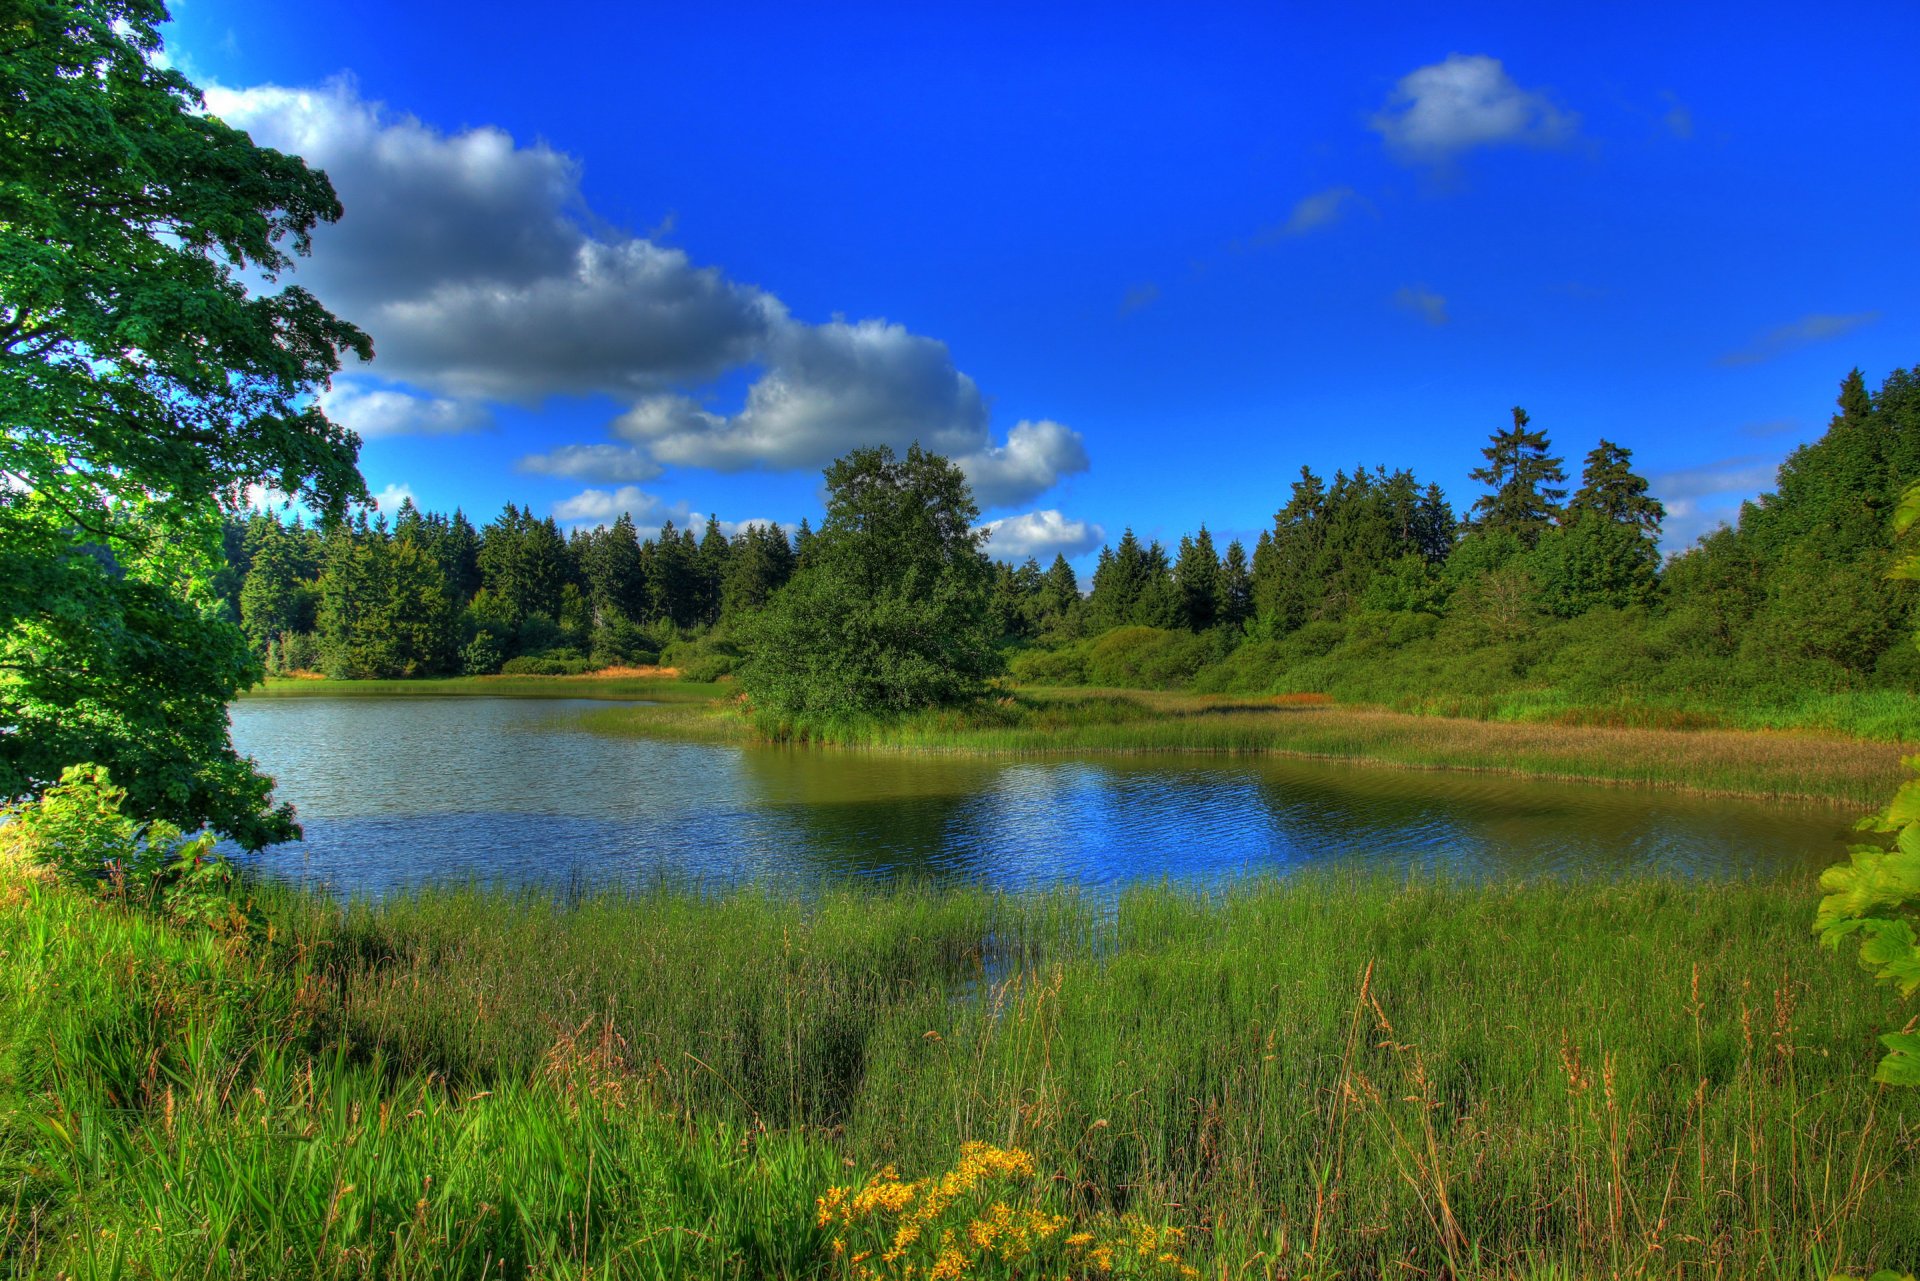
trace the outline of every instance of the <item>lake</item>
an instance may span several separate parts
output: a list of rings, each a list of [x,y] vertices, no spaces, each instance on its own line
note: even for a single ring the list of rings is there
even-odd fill
[[[1853,814],[1840,808],[1741,801],[1653,791],[1270,757],[1181,755],[997,758],[880,754],[800,747],[750,747],[626,738],[584,729],[581,714],[609,704],[573,699],[306,697],[238,701],[231,710],[234,743],[278,780],[278,795],[297,805],[306,839],[246,860],[261,871],[346,894],[377,896],[430,881],[474,881],[566,889],[678,882],[718,888],[750,882],[799,889],[851,878],[951,879],[1006,890],[1065,882],[1104,891],[1140,880],[1216,885],[1242,875],[1328,866],[1473,877],[1669,873],[1721,878],[1817,868],[1841,856]]]

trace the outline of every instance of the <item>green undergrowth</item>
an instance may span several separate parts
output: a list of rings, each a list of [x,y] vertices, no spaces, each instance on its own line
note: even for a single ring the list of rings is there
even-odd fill
[[[1805,922],[1810,883],[1539,883],[1477,888],[1340,878],[1253,882],[1213,895],[1144,888],[1104,904],[1064,891],[1003,897],[961,889],[840,890],[801,903],[754,891],[710,899],[663,890],[574,900],[448,889],[348,907],[272,889],[217,927],[183,926],[14,875],[0,900],[0,1273],[19,1276],[845,1276],[814,1209],[832,1185],[859,1188],[890,1164],[907,1180],[950,1169],[968,1140],[1031,1153],[1045,1210],[1078,1224],[1147,1223],[1179,1228],[1202,1276],[1820,1276],[1920,1261],[1920,1098],[1869,1081],[1878,1035],[1902,1023],[1898,999],[1813,942]]]

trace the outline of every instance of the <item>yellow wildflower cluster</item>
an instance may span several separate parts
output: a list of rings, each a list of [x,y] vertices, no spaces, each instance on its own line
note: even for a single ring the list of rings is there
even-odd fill
[[[1183,1232],[1135,1218],[1097,1220],[1071,1233],[1069,1218],[1036,1205],[1035,1164],[1026,1151],[969,1141],[954,1169],[935,1177],[905,1182],[890,1165],[860,1186],[832,1187],[818,1201],[817,1226],[833,1230],[830,1249],[852,1281],[956,1281],[1000,1275],[1098,1275],[1148,1278],[1197,1276],[1196,1270],[1182,1263]]]

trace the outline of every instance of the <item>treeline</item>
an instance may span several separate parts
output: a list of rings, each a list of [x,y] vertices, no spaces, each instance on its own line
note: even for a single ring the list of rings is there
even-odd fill
[[[1856,369],[1842,381],[1837,410],[1822,438],[1796,449],[1779,470],[1775,491],[1743,506],[1738,521],[1663,562],[1657,545],[1665,513],[1623,446],[1602,439],[1585,455],[1576,481],[1550,439],[1521,409],[1490,440],[1473,478],[1484,490],[1464,514],[1409,472],[1359,468],[1326,480],[1304,469],[1250,555],[1236,542],[1219,555],[1206,528],[1182,540],[1176,554],[1127,534],[1102,552],[1089,595],[1063,613],[1037,608],[1011,671],[1024,682],[1254,693],[1316,690],[1347,700],[1478,715],[1547,714],[1613,707],[1697,709],[1718,720],[1729,710],[1804,706],[1809,698],[1848,691],[1913,691],[1920,682],[1920,656],[1907,641],[1915,599],[1909,584],[1890,577],[1892,511],[1902,489],[1920,479],[1920,371],[1896,370],[1874,392]],[[1024,599],[1039,604],[1048,598],[1028,579]]]
[[[320,527],[261,513],[229,526],[227,600],[270,675],[310,671],[338,678],[397,678],[458,674],[559,674],[660,661],[663,649],[716,675],[728,670],[733,651],[717,638],[704,645],[691,638],[720,631],[733,616],[758,607],[792,576],[811,533],[804,522],[793,541],[777,526],[751,525],[729,538],[711,518],[700,536],[669,521],[655,538],[642,541],[625,513],[610,525],[564,536],[556,523],[513,505],[479,529],[458,509],[450,516],[419,511],[409,499],[391,522],[362,516]]]
[[[1914,373],[1898,369],[1873,393],[1857,370],[1846,376],[1829,430],[1782,465],[1776,491],[1744,506],[1738,522],[1664,562],[1657,548],[1665,513],[1623,445],[1600,439],[1583,457],[1577,473],[1521,408],[1490,439],[1472,476],[1483,491],[1463,513],[1409,470],[1360,467],[1324,478],[1304,468],[1250,552],[1239,540],[1220,548],[1205,525],[1171,549],[1128,532],[1101,553],[1086,591],[1067,560],[994,565],[990,607],[1014,676],[1029,682],[1260,692],[1313,689],[1352,699],[1489,715],[1519,698],[1576,703],[1784,703],[1814,691],[1914,687],[1920,663],[1903,641],[1913,600],[1906,584],[1888,579],[1891,508],[1905,485],[1920,479],[1920,394]],[[629,519],[566,538],[552,521],[511,506],[484,528],[405,506],[392,525],[361,520],[322,530],[259,515],[230,531],[233,609],[272,672],[312,668],[338,677],[569,671],[662,658],[712,677],[732,669],[738,621],[784,585],[807,555],[808,526],[791,541],[779,527],[755,527],[726,538],[716,521],[641,541]]]

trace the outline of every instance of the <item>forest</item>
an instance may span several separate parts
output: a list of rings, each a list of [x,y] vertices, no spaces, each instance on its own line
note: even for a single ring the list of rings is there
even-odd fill
[[[1828,694],[1912,690],[1920,657],[1907,643],[1912,589],[1887,574],[1893,556],[1889,517],[1901,489],[1920,478],[1920,375],[1897,368],[1873,391],[1857,369],[1845,376],[1828,430],[1784,460],[1774,491],[1744,505],[1738,521],[1663,559],[1658,543],[1665,512],[1623,445],[1600,439],[1574,475],[1546,431],[1520,410],[1490,438],[1472,478],[1484,489],[1464,510],[1409,470],[1365,465],[1324,478],[1303,467],[1250,552],[1239,540],[1220,547],[1204,524],[1172,548],[1125,531],[1083,585],[1066,559],[992,565],[991,624],[1018,682],[1248,694],[1308,691],[1426,711],[1482,715],[1570,708],[1789,709]],[[316,672],[338,678],[567,673],[666,661],[702,681],[725,677],[741,659],[741,619],[764,606],[806,560],[814,531],[753,524],[728,537],[718,519],[642,540],[630,518],[570,533],[514,504],[479,528],[464,512],[425,513],[406,502],[395,517],[311,523],[261,514],[228,523],[222,595],[269,673]]]

